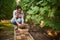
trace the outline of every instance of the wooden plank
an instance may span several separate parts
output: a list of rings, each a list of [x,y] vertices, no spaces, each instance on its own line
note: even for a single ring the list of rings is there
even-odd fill
[[[30,29],[22,29],[18,28],[17,32],[14,27],[14,40],[34,40],[30,33],[27,31]]]

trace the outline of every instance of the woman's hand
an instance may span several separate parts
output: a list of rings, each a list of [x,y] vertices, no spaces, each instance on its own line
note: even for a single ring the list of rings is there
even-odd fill
[[[25,26],[25,24],[19,24],[17,25],[21,28]]]

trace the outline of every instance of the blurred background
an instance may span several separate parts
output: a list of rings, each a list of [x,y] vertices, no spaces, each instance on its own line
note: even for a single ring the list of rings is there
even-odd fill
[[[30,30],[34,30],[32,31],[37,30],[38,30],[42,28],[43,29],[44,29],[47,34],[48,35],[52,37],[52,38],[56,40],[60,40],[60,0],[0,0],[0,39],[3,40],[9,40],[7,39],[12,40],[13,40],[13,38],[14,32],[13,34],[14,30],[13,32],[14,28],[13,24],[10,23],[10,21],[13,15],[11,14],[13,14],[13,10],[15,10],[15,8],[18,4],[19,5],[21,6],[24,13],[24,19],[25,23],[28,23],[30,27]]]

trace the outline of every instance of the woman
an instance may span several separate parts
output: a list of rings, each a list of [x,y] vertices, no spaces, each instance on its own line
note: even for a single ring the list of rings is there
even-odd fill
[[[22,27],[24,25],[22,25],[24,22],[24,17],[23,19],[24,16],[21,6],[18,5],[16,8],[17,9],[13,11],[13,18],[11,19],[11,23],[18,26],[18,27]]]

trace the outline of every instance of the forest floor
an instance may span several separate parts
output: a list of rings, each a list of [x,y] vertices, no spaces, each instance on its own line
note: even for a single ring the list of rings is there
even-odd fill
[[[14,28],[12,24],[11,24],[9,20],[4,20],[0,22],[0,40],[14,40]]]
[[[14,26],[10,22],[9,20],[5,20],[0,22],[0,40],[14,40]],[[30,30],[29,33],[31,34],[34,39],[34,40],[60,40],[60,36],[59,39],[54,39],[52,38],[48,35],[45,32],[44,30],[38,28],[36,29],[36,27],[33,28],[31,29]],[[39,31],[36,31],[37,29],[39,29]],[[35,29],[34,28],[35,28]],[[36,29],[36,30],[35,29]],[[32,31],[33,30],[33,31]]]

